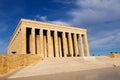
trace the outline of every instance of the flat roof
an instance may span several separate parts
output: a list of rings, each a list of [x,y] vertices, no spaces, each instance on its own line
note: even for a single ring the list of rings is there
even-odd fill
[[[21,21],[26,22],[28,22],[41,24],[52,25],[62,27],[73,29],[83,30],[86,31],[86,29],[82,28],[80,28],[72,26],[59,24],[52,23],[39,21],[27,19],[21,18],[21,20],[19,21],[23,22]]]

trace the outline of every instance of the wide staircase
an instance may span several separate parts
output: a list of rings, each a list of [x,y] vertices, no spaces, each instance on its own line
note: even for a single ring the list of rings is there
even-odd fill
[[[24,68],[20,70],[14,74],[9,77],[9,78],[24,77],[35,76],[42,75],[46,75],[59,73],[66,72],[78,71],[85,70],[95,69],[102,68],[110,67],[119,66],[120,64],[120,59],[115,59],[104,56],[102,57],[83,57],[85,58],[78,57],[74,57],[58,58],[44,58],[43,61],[41,61],[35,64]]]

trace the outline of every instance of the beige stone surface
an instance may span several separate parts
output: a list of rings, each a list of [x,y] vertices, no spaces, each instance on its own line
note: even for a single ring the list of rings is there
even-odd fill
[[[55,49],[55,53],[56,53],[55,57],[59,57],[59,52],[58,47],[59,49],[58,44],[58,38],[57,34],[58,36],[57,31],[55,31],[54,33],[54,37],[55,45],[54,43]]]
[[[45,58],[43,61],[39,62],[38,63],[31,66],[26,67],[17,72],[9,77],[10,78],[26,77],[35,76],[43,75],[54,74],[58,73],[67,72],[79,71],[86,70],[97,69],[110,67],[114,67],[114,65],[119,66],[120,66],[120,59],[115,59],[104,56],[105,57],[85,57],[81,58],[77,57],[73,57],[59,58]]]
[[[3,75],[11,72],[24,66],[30,65],[40,60],[42,60],[40,56],[31,54],[27,55],[28,54],[1,54],[0,57],[0,76],[2,74]]]
[[[78,54],[78,41],[76,36],[78,35],[74,34],[73,35],[74,41],[74,46],[75,54],[76,58]]]
[[[80,47],[80,53],[83,58],[84,56],[84,52],[82,40],[82,35],[79,35],[79,39]]]
[[[116,53],[118,54],[115,53],[111,53],[113,54],[107,54],[108,57],[115,58],[120,58],[120,54]]]
[[[68,33],[68,37],[69,47],[69,52],[73,58],[73,47],[72,42],[71,33]]]
[[[8,47],[8,53],[10,54],[14,53],[19,54],[36,54],[40,55],[44,58],[45,57],[71,57],[69,56],[73,57],[77,57],[78,55],[84,57],[84,55],[89,56],[89,50],[87,34],[87,30],[86,29],[78,28],[67,26],[60,25],[47,23],[43,22],[36,21],[24,19],[21,19],[14,32],[9,42]],[[79,43],[80,41],[80,45]]]

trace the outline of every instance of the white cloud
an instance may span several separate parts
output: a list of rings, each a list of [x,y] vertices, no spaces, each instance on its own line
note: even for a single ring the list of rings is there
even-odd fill
[[[66,26],[70,25],[66,22],[61,20],[57,20],[51,21],[47,19],[47,16],[44,16],[36,15],[34,19],[37,20],[47,22],[56,24],[63,25],[68,25]]]
[[[64,25],[68,26],[71,25],[63,21],[57,20],[55,21],[48,21],[48,22],[56,24]]]
[[[71,18],[71,20],[69,20],[69,23],[72,25],[79,26],[83,25],[81,26],[87,26],[84,28],[88,28],[86,29],[90,30],[88,34],[89,34],[89,42],[90,48],[91,50],[95,49],[99,49],[101,48],[102,50],[111,49],[117,47],[115,48],[120,48],[120,46],[118,45],[120,42],[120,36],[119,38],[120,34],[120,23],[114,23],[115,20],[115,22],[119,20],[120,20],[120,0],[77,0],[75,3],[75,5],[78,7],[76,8],[71,9],[73,10],[67,11],[67,12]],[[105,52],[103,51],[99,51],[103,53]],[[105,22],[110,22],[110,24],[108,23]]]
[[[67,16],[71,17],[71,19],[67,21],[58,20],[52,21],[48,20],[47,17],[43,17],[43,19],[40,19],[51,23],[66,25],[73,25],[81,27],[79,26],[84,25],[89,25],[86,27],[89,31],[90,30],[88,34],[89,34],[89,44],[91,49],[98,49],[100,48],[105,49],[109,49],[114,47],[118,47],[119,48],[120,46],[118,45],[120,42],[120,25],[119,27],[120,23],[119,22],[115,23],[114,22],[115,20],[115,22],[120,19],[120,0],[77,0],[77,1],[75,0],[74,3],[77,7],[78,8],[72,8],[71,10],[67,11],[66,11],[69,15]],[[59,4],[60,2],[64,4],[68,1],[66,0],[64,1],[60,1]],[[106,22],[110,22],[110,24],[105,24]],[[92,27],[89,26],[93,25],[92,26]],[[55,0],[58,1],[60,0]],[[111,23],[112,21],[113,23]],[[99,27],[101,28],[98,28]]]
[[[111,31],[113,32],[109,31],[110,32],[106,31],[100,32],[97,34],[93,36],[91,34],[89,41],[90,39],[90,43],[89,44],[91,48],[103,48],[104,49],[116,47],[120,47],[118,44],[119,42],[120,44],[120,36],[119,38],[120,34],[119,31],[120,33],[120,29],[116,29],[114,30]]]
[[[67,4],[73,4],[73,2],[77,1],[75,0],[54,0],[52,1],[56,3]]]
[[[39,18],[43,21],[46,21],[47,17],[48,16],[42,16]]]
[[[74,10],[68,11],[68,13],[71,17],[72,15],[73,21],[72,19],[73,24],[91,24],[102,23],[110,21],[114,21],[115,20],[120,19],[120,14],[119,16],[120,12],[120,0],[77,0],[77,2],[75,3],[77,7],[77,9],[72,9]]]
[[[35,15],[34,19],[37,20],[43,21],[47,21],[46,18],[47,20],[47,16],[45,16]]]
[[[107,37],[96,39],[95,40],[90,42],[90,47],[95,48],[97,48],[100,47],[98,48],[102,47],[106,47],[107,46],[106,43],[110,42],[115,39],[114,38],[113,36],[107,36]]]

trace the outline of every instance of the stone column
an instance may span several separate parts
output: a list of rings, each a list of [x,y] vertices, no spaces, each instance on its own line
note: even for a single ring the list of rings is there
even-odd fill
[[[59,57],[58,46],[58,40],[57,31],[54,31],[54,41],[55,49],[55,53],[56,57]]]
[[[35,41],[36,46],[35,49],[37,55],[40,55],[41,52],[40,47],[40,34],[36,34],[35,37],[36,38]],[[37,30],[41,31],[38,29],[37,29]]]
[[[47,41],[48,45],[47,43],[48,51],[48,57],[52,57],[52,54],[51,49],[52,51],[51,44],[51,39],[50,30],[47,30]]]
[[[32,38],[31,42],[32,46],[31,44],[32,50],[32,52],[30,53],[35,54],[36,53],[35,48],[35,30],[36,29],[32,28],[32,31],[31,38],[32,36],[31,40]]]
[[[21,30],[21,36],[22,40],[21,38],[22,43],[20,44],[22,44],[21,48],[21,52],[23,53],[20,54],[26,54],[26,50],[27,52],[26,47],[26,27],[23,27]],[[13,46],[12,47],[13,49]]]
[[[51,34],[50,38],[51,46],[51,54],[53,58],[54,56],[54,51],[53,46],[54,48],[53,41],[53,36]]]
[[[84,57],[84,51],[83,46],[82,35],[80,33],[79,35],[80,47],[80,56],[83,57]]]
[[[68,45],[68,43],[67,36],[65,37],[66,41],[66,45],[67,51],[66,55],[69,56]]]
[[[59,57],[62,57],[62,53],[61,42],[61,37],[59,35],[58,39],[59,47]]]
[[[76,35],[77,37],[76,33],[73,34],[74,42],[75,55],[76,57],[78,54],[78,46],[77,39]]]
[[[62,32],[62,40],[63,44],[62,42],[63,46],[64,57],[66,57],[68,53],[67,50],[67,44],[66,39],[65,32]]]
[[[83,38],[84,36],[84,47],[86,52],[86,56],[87,56],[91,55],[89,54],[89,50],[88,43],[87,34],[84,34]]]
[[[44,57],[43,52],[43,29],[40,29],[40,51],[41,57]]]
[[[47,50],[47,42],[46,44],[47,39],[45,38],[47,38],[44,34],[43,36],[43,42],[44,46],[43,44],[44,48],[43,47],[44,51],[44,57],[48,57]]]
[[[69,48],[70,51],[69,51],[71,55],[72,58],[73,56],[73,47],[72,42],[71,33],[68,33],[68,36]]]

